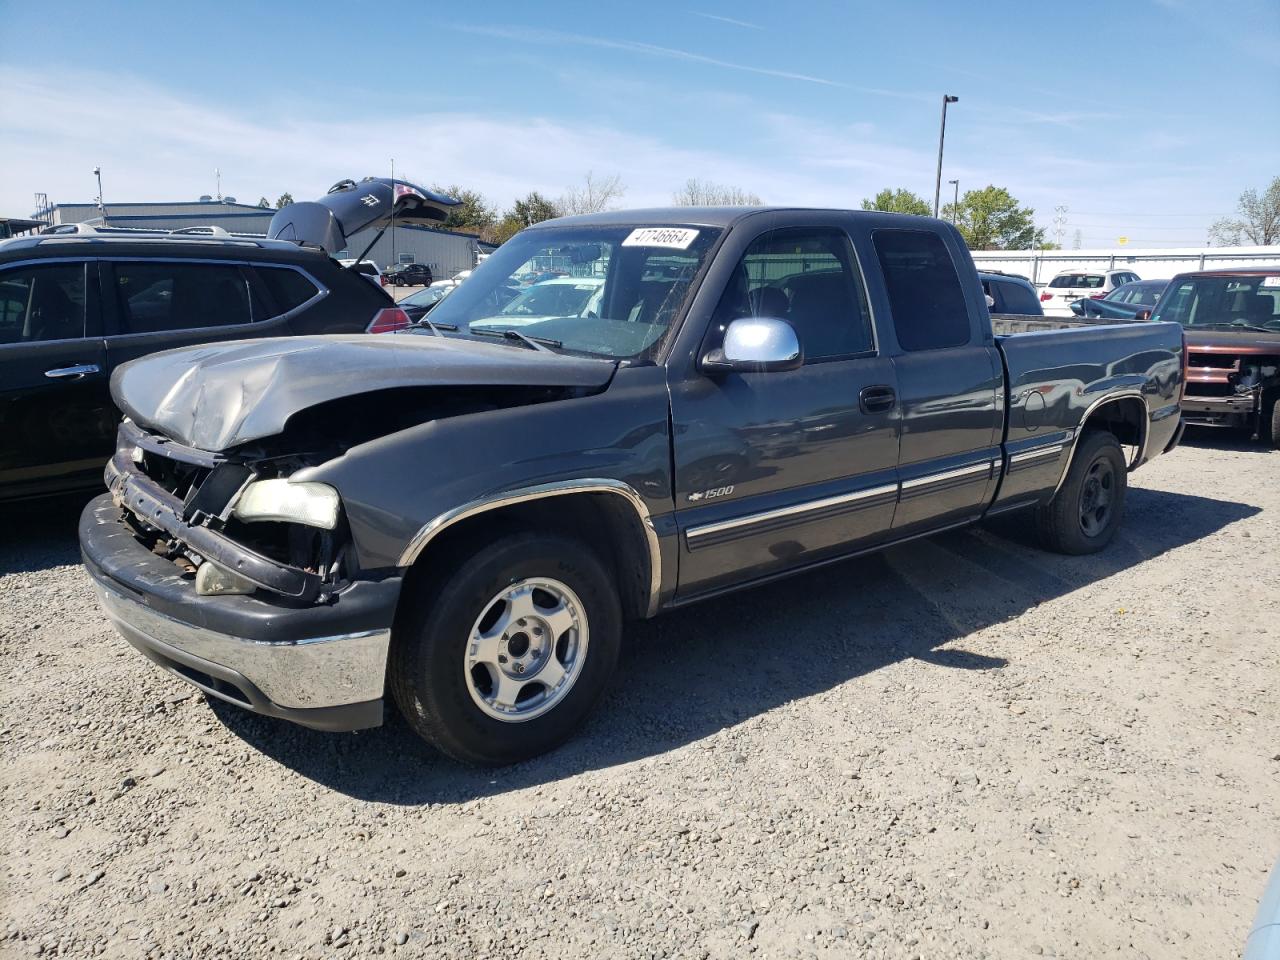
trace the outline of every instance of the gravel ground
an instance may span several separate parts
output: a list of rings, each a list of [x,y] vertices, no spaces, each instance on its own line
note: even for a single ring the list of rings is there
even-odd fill
[[[143,957],[745,957],[1237,957],[1280,840],[1280,659],[1280,455],[1212,434],[1136,473],[1123,533],[1097,558],[1059,558],[1030,548],[1018,524],[944,536],[635,626],[612,692],[580,738],[550,756],[497,772],[465,769],[434,754],[397,723],[358,735],[317,734],[213,704],[153,667],[109,630],[76,563],[73,504],[37,521],[32,506],[0,516],[0,633],[4,923],[0,955]]]

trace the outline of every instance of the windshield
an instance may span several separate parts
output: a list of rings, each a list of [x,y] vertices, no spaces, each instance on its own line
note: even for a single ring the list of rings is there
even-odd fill
[[[1161,299],[1151,319],[1177,322],[1187,327],[1236,327],[1280,331],[1280,271],[1267,276],[1213,277],[1188,278],[1174,283]]]
[[[512,329],[564,351],[616,358],[652,359],[667,337],[720,230],[706,227],[620,225],[547,227],[525,230],[501,246],[446,300],[433,309],[433,322],[458,326],[460,335],[489,336]]]

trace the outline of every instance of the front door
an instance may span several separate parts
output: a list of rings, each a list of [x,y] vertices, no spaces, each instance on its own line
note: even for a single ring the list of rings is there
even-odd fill
[[[103,342],[98,329],[95,265],[81,260],[17,264],[0,271],[0,499],[54,493],[101,483],[102,470],[114,447],[116,416],[109,394]]]
[[[801,368],[784,372],[733,373],[672,378],[675,497],[680,538],[679,596],[693,595],[753,576],[763,576],[882,540],[891,527],[896,497],[899,422],[893,361],[877,352],[863,281],[846,234],[835,226],[768,229],[751,240],[715,311],[703,352],[717,346],[725,324],[738,317],[765,316],[787,320],[796,330],[806,362]]]

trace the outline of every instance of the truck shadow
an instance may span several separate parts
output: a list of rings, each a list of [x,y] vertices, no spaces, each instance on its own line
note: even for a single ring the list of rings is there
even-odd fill
[[[606,698],[574,740],[548,755],[498,770],[468,768],[445,758],[417,739],[391,709],[385,727],[353,735],[320,734],[214,703],[213,710],[231,731],[265,755],[319,783],[357,799],[405,805],[462,802],[666,753],[797,699],[806,698],[910,657],[936,666],[941,684],[947,670],[998,670],[1019,656],[1015,633],[995,637],[1003,656],[993,657],[964,650],[964,637],[1210,534],[1260,511],[1252,505],[1181,494],[1131,489],[1125,526],[1108,550],[1092,557],[1066,557],[1045,553],[1032,545],[1024,517],[922,541],[688,608],[628,628],[617,675]]]
[[[1180,445],[1202,449],[1257,454],[1266,454],[1275,451],[1273,445],[1265,440],[1253,440],[1247,431],[1224,428],[1188,425]]]

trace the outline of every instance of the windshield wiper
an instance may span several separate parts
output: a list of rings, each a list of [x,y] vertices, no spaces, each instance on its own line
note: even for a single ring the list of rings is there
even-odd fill
[[[548,338],[536,337],[531,337],[515,329],[506,329],[480,328],[472,327],[471,332],[475,334],[501,337],[507,340],[520,342],[537,351],[544,352],[551,352],[548,347],[560,348],[564,345],[560,341]]]
[[[459,328],[455,324],[441,323],[438,324],[434,322],[426,314],[416,322],[419,327],[425,326],[436,336],[443,336],[441,330],[447,330],[451,332],[456,332]]]

